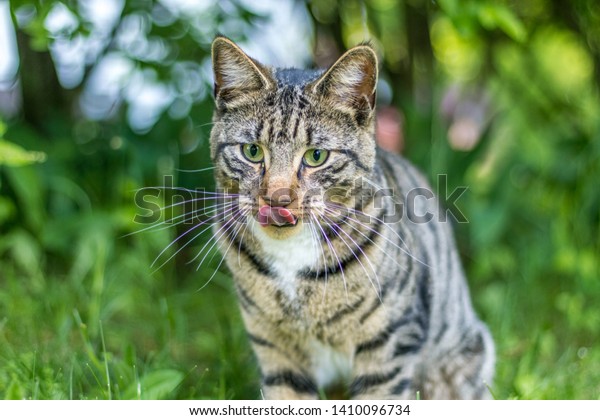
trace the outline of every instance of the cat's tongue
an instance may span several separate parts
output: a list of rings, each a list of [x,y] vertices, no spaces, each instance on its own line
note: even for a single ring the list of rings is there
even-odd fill
[[[289,224],[295,225],[297,221],[296,217],[291,213],[291,211],[283,207],[273,207],[265,205],[259,209],[258,214],[258,221],[262,226],[273,225],[280,226],[284,225]]]

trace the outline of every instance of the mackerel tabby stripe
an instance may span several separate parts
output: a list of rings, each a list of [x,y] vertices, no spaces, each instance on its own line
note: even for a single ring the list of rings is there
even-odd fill
[[[402,370],[400,367],[398,367],[388,372],[382,373],[377,373],[359,376],[354,379],[349,388],[351,396],[356,396],[362,393],[368,392],[371,388],[383,385],[394,379]]]
[[[287,386],[299,393],[304,394],[317,394],[318,389],[315,383],[304,375],[295,372],[290,370],[284,370],[264,376],[262,381],[265,386]]]

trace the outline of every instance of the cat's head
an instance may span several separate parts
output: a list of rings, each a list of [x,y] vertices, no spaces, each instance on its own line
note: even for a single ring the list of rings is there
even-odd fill
[[[216,37],[212,46],[216,110],[211,135],[211,153],[215,166],[215,175],[218,186],[240,195],[243,210],[260,223],[266,234],[277,239],[291,237],[303,223],[325,217],[325,203],[351,203],[356,190],[354,182],[372,172],[375,162],[374,115],[375,93],[377,78],[377,56],[369,45],[361,45],[349,50],[326,71],[269,68],[246,55],[236,44],[224,37]]]

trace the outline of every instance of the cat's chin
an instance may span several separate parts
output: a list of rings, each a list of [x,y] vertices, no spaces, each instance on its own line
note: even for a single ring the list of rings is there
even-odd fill
[[[293,237],[297,235],[302,229],[302,222],[300,219],[295,225],[288,224],[281,226],[272,225],[260,226],[259,228],[268,236],[274,239],[285,240]]]

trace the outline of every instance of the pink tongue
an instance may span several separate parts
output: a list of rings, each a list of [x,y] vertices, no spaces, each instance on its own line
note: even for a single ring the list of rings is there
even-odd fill
[[[295,225],[297,221],[295,217],[288,209],[281,207],[273,207],[265,205],[259,209],[258,214],[258,222],[263,226],[271,225],[269,224],[280,226],[287,224]]]

